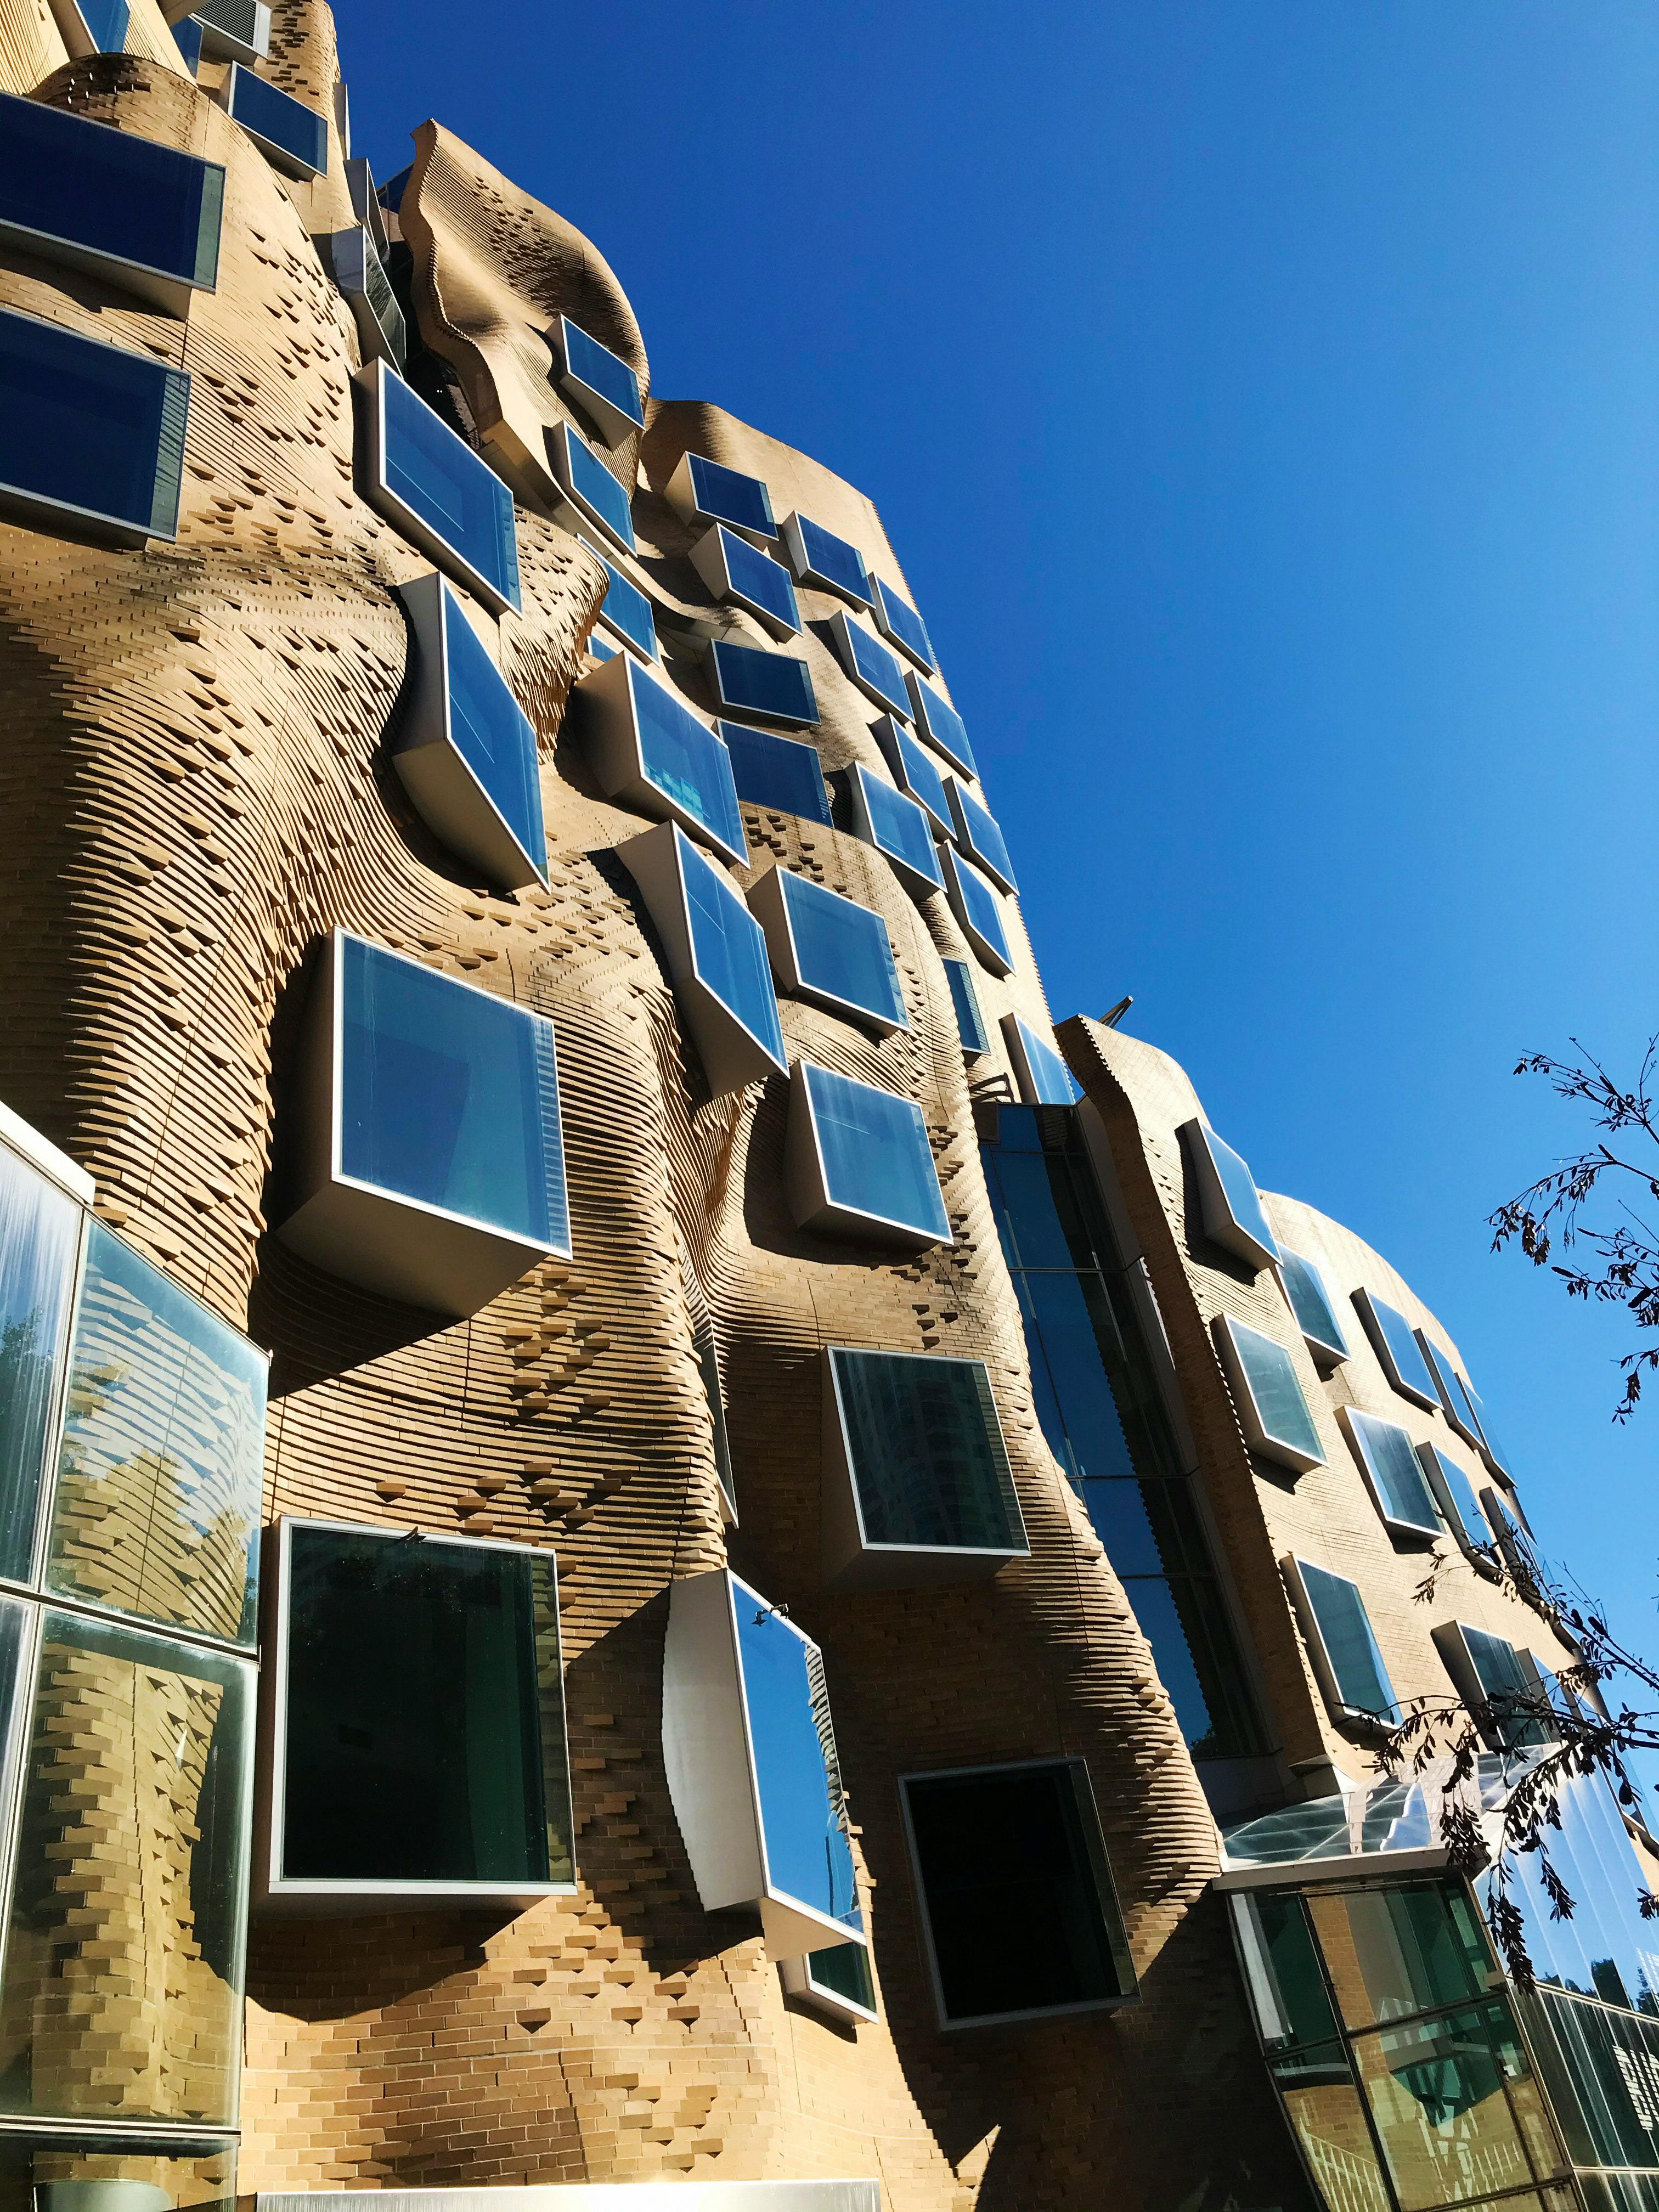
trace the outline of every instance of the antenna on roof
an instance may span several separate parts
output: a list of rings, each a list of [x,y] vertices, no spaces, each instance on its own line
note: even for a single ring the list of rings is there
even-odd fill
[[[1133,1004],[1133,994],[1125,996],[1100,1018],[1101,1025],[1109,1029],[1115,1028]]]

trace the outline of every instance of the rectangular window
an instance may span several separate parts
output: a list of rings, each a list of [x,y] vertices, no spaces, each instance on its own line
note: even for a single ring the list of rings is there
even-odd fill
[[[947,789],[954,835],[961,849],[982,869],[1004,892],[1013,896],[1018,889],[1003,834],[998,823],[974,792],[955,777],[949,780]]]
[[[1469,1419],[1479,1433],[1480,1449],[1492,1471],[1504,1480],[1509,1480],[1513,1462],[1497,1435],[1481,1399],[1464,1376],[1458,1375],[1455,1379],[1459,1391],[1467,1407]]]
[[[1434,1628],[1431,1632],[1456,1692],[1474,1718],[1483,1739],[1492,1752],[1510,1751],[1553,1741],[1556,1735],[1547,1692],[1532,1655],[1498,1636],[1468,1623],[1455,1622]]]
[[[1390,1387],[1413,1402],[1433,1410],[1440,1403],[1429,1370],[1410,1323],[1401,1312],[1362,1287],[1352,1293],[1352,1300]]]
[[[156,361],[9,309],[0,309],[0,500],[43,529],[61,516],[106,532],[121,543],[176,538],[191,384],[190,377]]]
[[[831,640],[843,669],[856,686],[879,708],[890,713],[908,717],[911,706],[899,664],[891,652],[844,610],[837,610],[830,624]]]
[[[1289,1558],[1284,1562],[1316,1674],[1335,1717],[1396,1726],[1402,1717],[1360,1593],[1352,1581],[1302,1559]]]
[[[0,1578],[22,1582],[31,1577],[38,1508],[49,1437],[52,1431],[81,1236],[82,1209],[5,1146],[0,1144]]]
[[[451,850],[481,870],[490,883],[505,890],[546,882],[546,850],[536,733],[448,583],[433,572],[398,588],[414,633],[415,679],[408,710],[392,754],[400,778],[428,827]]]
[[[1420,1327],[1413,1333],[1447,1420],[1478,1451],[1483,1441],[1460,1382],[1454,1359]]]
[[[920,1248],[953,1243],[921,1111],[911,1100],[802,1060],[793,1070],[786,1146],[786,1177],[791,1209],[799,1228]]]
[[[730,755],[737,797],[753,805],[828,825],[832,818],[819,756],[811,744],[723,720],[716,726]]]
[[[1378,1510],[1389,1530],[1415,1537],[1437,1537],[1446,1529],[1413,1441],[1406,1431],[1395,1425],[1348,1406],[1339,1408]]]
[[[629,489],[568,424],[561,423],[548,431],[548,448],[553,473],[568,502],[579,535],[582,526],[598,528],[630,554],[636,550]]]
[[[710,686],[718,706],[723,710],[758,714],[791,726],[815,726],[820,719],[807,662],[794,656],[740,645],[729,640],[716,640],[709,647],[707,665]]]
[[[629,655],[620,655],[580,681],[576,688],[587,750],[606,795],[656,817],[674,822],[729,860],[744,866],[749,857],[728,751],[720,738],[664,681],[645,672]]]
[[[867,1948],[854,1944],[845,1944],[807,1954],[799,1960],[780,1961],[785,1990],[833,2017],[845,2021],[874,2022],[878,2019],[875,1990]]]
[[[954,913],[971,949],[984,967],[995,975],[1006,975],[1013,971],[1013,957],[997,895],[988,880],[948,844],[940,848],[945,888]]]
[[[261,1870],[273,1894],[438,1899],[532,1899],[574,1888],[556,1565],[550,1553],[514,1545],[286,1519],[280,1527],[269,1855]]]
[[[328,165],[328,128],[325,118],[243,64],[234,61],[230,64],[221,96],[226,109],[276,168],[307,182],[325,174]]]
[[[875,736],[899,788],[922,807],[936,837],[951,835],[951,821],[943,780],[931,757],[903,724],[889,714],[882,715],[874,725]]]
[[[1001,1025],[1022,1097],[1027,1104],[1070,1107],[1077,1103],[1082,1095],[1052,1039],[1052,1031],[1047,1038],[1016,1013],[1005,1015]]]
[[[665,489],[670,505],[687,521],[707,524],[723,522],[758,544],[769,544],[777,536],[768,488],[763,481],[689,452],[681,458]]]
[[[1243,1260],[1254,1272],[1277,1263],[1279,1249],[1248,1164],[1200,1118],[1182,1125],[1177,1133],[1183,1141],[1197,1188],[1203,1233],[1211,1240]]]
[[[943,964],[956,1016],[959,1037],[964,1054],[971,1057],[986,1055],[990,1051],[990,1042],[980,1009],[969,966],[964,961],[945,957]]]
[[[935,672],[937,660],[923,617],[900,595],[878,577],[872,578],[876,620],[884,636],[901,647],[929,676]]]
[[[913,799],[892,787],[856,761],[848,769],[854,834],[887,857],[906,888],[921,896],[945,888],[937,852],[926,813]]]
[[[1497,1572],[1492,1559],[1493,1534],[1482,1513],[1471,1478],[1454,1460],[1431,1443],[1417,1446],[1417,1454],[1441,1512],[1468,1557],[1479,1570],[1490,1575]]]
[[[171,27],[173,39],[185,69],[192,77],[198,76],[203,54],[204,25],[198,16],[186,16]]]
[[[630,433],[644,429],[639,379],[629,364],[571,320],[561,315],[548,332],[555,380],[564,395],[586,415],[611,447],[618,447]]]
[[[1511,1510],[1511,1504],[1495,1486],[1486,1486],[1480,1495],[1486,1517],[1493,1528],[1501,1557],[1510,1573],[1524,1582],[1540,1580],[1540,1566],[1529,1539]]]
[[[0,235],[21,251],[100,275],[171,313],[183,315],[196,289],[213,290],[216,281],[224,179],[223,168],[152,141],[33,100],[0,94]]]
[[[337,233],[319,234],[317,242],[334,283],[354,317],[364,362],[382,358],[401,374],[406,361],[407,335],[404,317],[368,227],[359,224]]]
[[[715,600],[728,601],[750,611],[774,636],[783,639],[799,635],[801,626],[794,591],[787,570],[763,551],[722,524],[717,524],[693,545],[690,557],[702,580]]]
[[[901,988],[885,923],[878,915],[822,884],[777,866],[759,878],[748,893],[749,902],[765,933],[774,973],[783,989],[835,1012],[864,1022],[881,1036],[908,1027]]]
[[[904,677],[914,716],[921,735],[959,772],[977,777],[978,772],[962,718],[939,691],[908,670]]]
[[[81,59],[96,52],[119,53],[125,51],[130,20],[128,0],[52,0],[52,13],[71,59]]]
[[[854,545],[796,512],[787,518],[781,535],[798,581],[815,588],[834,592],[861,606],[870,606],[872,597],[871,583],[860,553]]]
[[[1326,1370],[1348,1358],[1350,1348],[1324,1279],[1316,1263],[1279,1243],[1279,1268],[1287,1301],[1317,1366]]]
[[[660,659],[653,605],[647,596],[624,574],[602,549],[584,537],[580,540],[604,567],[608,579],[607,588],[599,612],[599,619],[653,664]]]
[[[1030,1551],[985,1363],[978,1360],[830,1347],[825,1355],[828,1370],[823,1530],[825,1586],[833,1589],[902,1588],[987,1577]]]
[[[522,611],[513,501],[506,485],[382,360],[359,371],[356,380],[365,393],[369,469],[367,497],[403,535],[484,601],[493,613]]]
[[[193,16],[203,31],[202,50],[210,60],[238,61],[251,64],[269,56],[270,32],[270,8],[262,0],[202,0]]]
[[[1299,1473],[1327,1463],[1317,1429],[1310,1413],[1288,1346],[1235,1318],[1224,1315],[1216,1316],[1212,1327],[1249,1449]]]
[[[1060,1759],[901,1777],[901,1789],[919,1903],[940,2025],[957,2028],[1094,2009],[1120,2003],[1136,1995],[1134,1975],[1086,1768],[1080,1759]],[[1017,1946],[994,1940],[1015,1899],[1024,1935]]]

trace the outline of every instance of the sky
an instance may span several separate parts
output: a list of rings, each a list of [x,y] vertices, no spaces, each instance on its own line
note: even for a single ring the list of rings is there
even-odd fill
[[[1653,736],[1659,714],[1659,10],[1600,1],[1102,0],[1024,13],[984,3],[551,9],[524,0],[334,0],[357,151],[385,178],[407,162],[411,127],[432,115],[593,240],[633,301],[659,396],[709,399],[830,465],[873,497],[931,632],[1025,886],[1024,913],[1056,1018],[1135,999],[1124,1026],[1174,1054],[1258,1182],[1329,1212],[1381,1249],[1443,1321],[1510,1447],[1540,1544],[1659,1659],[1659,1384],[1629,1426],[1611,1423],[1630,1328],[1491,1243],[1486,1215],[1589,1133],[1516,1059],[1579,1037],[1622,1072],[1657,1029]]]

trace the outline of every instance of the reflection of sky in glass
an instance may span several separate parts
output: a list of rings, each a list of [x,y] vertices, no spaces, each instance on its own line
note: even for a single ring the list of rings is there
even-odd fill
[[[1324,1458],[1318,1435],[1303,1395],[1290,1352],[1285,1346],[1233,1318],[1227,1323],[1246,1383],[1264,1434],[1313,1459]]]
[[[1007,967],[1012,967],[1012,957],[996,896],[988,882],[965,860],[956,858],[953,871],[966,923]]]
[[[560,431],[567,452],[571,488],[630,552],[635,546],[628,490],[603,461],[592,453],[586,443],[565,426]]]
[[[724,744],[665,687],[629,664],[628,676],[638,729],[641,769],[648,782],[725,848],[741,856],[746,850],[729,757]]]
[[[971,971],[966,963],[946,956],[943,963],[957,1022],[958,1036],[965,1051],[981,1054],[989,1051],[989,1042],[974,988]]]
[[[1346,1352],[1348,1344],[1321,1274],[1314,1263],[1279,1245],[1281,1271],[1292,1313],[1305,1336],[1335,1351]]]
[[[517,611],[521,603],[511,494],[501,481],[398,375],[381,368],[385,404],[384,473],[386,488]]]
[[[943,1242],[949,1237],[949,1226],[922,1116],[915,1103],[804,1061],[799,1072],[805,1081],[823,1161],[827,1200],[834,1206],[905,1226]]]
[[[732,591],[757,605],[779,621],[799,631],[801,623],[793,584],[786,570],[775,561],[746,540],[719,526],[721,531],[721,545]]]
[[[608,401],[620,413],[639,427],[644,426],[637,378],[629,365],[566,317],[563,320],[567,364],[571,374]]]
[[[26,1579],[31,1570],[38,1494],[46,1445],[47,1424],[70,1296],[81,1218],[79,1207],[0,1145],[0,1571],[11,1579]]]
[[[1404,1315],[1373,1293],[1367,1294],[1376,1325],[1401,1382],[1436,1404],[1439,1402],[1432,1378],[1413,1332]]]
[[[976,765],[962,718],[951,704],[934,688],[911,672],[907,680],[919,723],[928,739],[956,765],[969,774],[977,775]]]
[[[444,586],[444,627],[451,738],[456,749],[537,871],[545,878],[546,854],[535,732],[447,583]]]
[[[829,824],[832,818],[817,749],[806,743],[724,720],[717,725],[730,757],[738,798],[760,806]]]
[[[967,849],[1012,888],[1016,882],[1003,833],[994,818],[972,792],[957,781],[954,793],[961,811]]]
[[[710,646],[708,663],[719,704],[726,708],[800,724],[815,724],[819,718],[807,663],[794,655],[718,641]]]
[[[943,887],[943,878],[926,816],[916,802],[858,765],[854,770],[861,787],[872,838],[877,848],[898,860],[939,889]]]
[[[909,702],[899,664],[891,652],[855,621],[844,620],[854,672],[866,686],[877,695],[882,703],[901,715],[909,714]]]
[[[930,673],[936,665],[936,658],[925,623],[918,612],[893,589],[879,579],[874,579],[874,587],[887,628]]]
[[[676,846],[686,891],[694,963],[698,978],[781,1067],[785,1063],[783,1039],[763,932],[742,899],[681,833],[676,832]]]
[[[1301,1576],[1334,1674],[1341,1703],[1352,1710],[1396,1723],[1400,1717],[1392,1687],[1358,1589],[1352,1581],[1305,1561],[1298,1561]]]
[[[796,517],[810,570],[816,576],[830,581],[848,595],[867,602],[869,596],[869,584],[862,559],[855,546],[803,516]]]
[[[1243,1158],[1206,1126],[1204,1134],[1228,1209],[1235,1224],[1270,1252],[1277,1251],[1277,1242],[1268,1224],[1251,1173]]]
[[[756,1771],[769,1879],[771,1887],[853,1929],[862,1927],[838,1790],[832,1796],[834,1748],[827,1698],[813,1680],[807,1642],[744,1583],[732,1577],[738,1650]]]
[[[902,1025],[905,1020],[903,1003],[886,927],[879,915],[811,880],[785,871],[779,876],[803,985]]]
[[[768,537],[775,534],[774,519],[766,483],[701,456],[688,455],[695,507],[702,514]]]
[[[1016,1022],[1036,1095],[1033,1103],[1069,1106],[1075,1103],[1081,1095],[1062,1057],[1053,1044],[1018,1016]]]
[[[1575,1901],[1571,1917],[1555,1921],[1540,1875],[1538,1854],[1516,1854],[1510,1863],[1510,1893],[1526,1917],[1526,1942],[1538,1977],[1565,1989],[1659,2016],[1659,1922],[1642,1919],[1638,1900],[1646,1889],[1630,1838],[1607,1785],[1600,1778],[1574,1778],[1563,1784],[1559,1795],[1562,1831],[1546,1832],[1546,1849]],[[1477,1886],[1483,1899],[1491,1893],[1492,1875]]]
[[[1421,1462],[1408,1434],[1396,1425],[1355,1410],[1348,1416],[1386,1517],[1408,1527],[1438,1534],[1443,1525]]]

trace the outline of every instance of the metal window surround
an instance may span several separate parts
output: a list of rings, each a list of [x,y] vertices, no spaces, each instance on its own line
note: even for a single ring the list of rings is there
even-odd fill
[[[363,395],[362,418],[367,468],[365,495],[404,537],[480,599],[493,614],[522,611],[512,494],[483,459],[440,419],[383,359],[356,371],[354,381]],[[440,528],[441,507],[428,496],[418,507],[411,500],[422,494],[412,468],[403,468],[398,456],[412,425],[429,444],[410,458],[422,467],[430,467],[435,457],[452,486],[460,488],[473,501],[473,512],[459,532],[447,518]],[[408,495],[393,486],[394,475],[406,485]]]
[[[1288,1553],[1279,1563],[1295,1606],[1316,1677],[1334,1717],[1375,1728],[1397,1726],[1401,1714],[1358,1585],[1349,1578]],[[1340,1634],[1349,1640],[1351,1649],[1333,1648],[1328,1637]],[[1333,1603],[1340,1607],[1340,1619],[1329,1609]],[[1358,1693],[1376,1701],[1358,1702]]]
[[[1409,1322],[1402,1313],[1362,1286],[1352,1292],[1352,1301],[1390,1388],[1412,1402],[1432,1411],[1439,1409],[1440,1401],[1430,1370]]]
[[[386,228],[384,211],[379,201],[370,162],[364,157],[349,158],[343,165],[346,181],[355,216],[368,228],[377,254],[384,264],[390,254],[390,243]]]
[[[950,830],[962,850],[1007,895],[1017,895],[1018,890],[1003,831],[975,793],[953,775],[945,784],[952,819]]]
[[[579,704],[579,726],[586,751],[606,796],[659,820],[676,822],[691,836],[738,866],[747,865],[748,854],[729,757],[720,738],[668,684],[627,654],[618,654],[579,680],[572,696]],[[678,767],[658,755],[664,743],[681,756]]]
[[[924,620],[910,604],[879,577],[872,577],[874,594],[873,609],[878,625],[884,637],[899,647],[929,676],[935,674],[938,661]]]
[[[1280,1243],[1279,1248],[1280,1276],[1286,1299],[1316,1365],[1322,1372],[1328,1372],[1351,1356],[1348,1344],[1322,1273],[1315,1262]]]
[[[780,534],[797,581],[814,589],[830,591],[864,609],[872,605],[872,588],[862,556],[854,545],[796,512],[786,519]]]
[[[551,470],[561,495],[561,520],[578,535],[585,528],[595,528],[629,555],[636,552],[629,490],[567,422],[548,429],[547,446]]]
[[[1249,1450],[1300,1474],[1327,1463],[1318,1433],[1296,1373],[1293,1357],[1286,1346],[1231,1316],[1218,1314],[1212,1322],[1214,1336]]]
[[[844,1944],[832,1950],[805,1954],[797,1959],[780,1960],[780,1977],[786,1992],[836,2020],[855,2024],[878,2022],[880,2015],[872,2001],[875,1995],[868,1948]],[[859,1961],[846,1978],[868,1991],[872,2002],[867,2004],[827,1978],[840,1969],[825,1963],[843,1957]],[[756,2198],[754,2212],[764,2212],[764,2199]],[[764,2184],[749,2185],[765,2189]]]
[[[677,822],[670,821],[623,842],[616,850],[637,884],[662,944],[683,1019],[703,1065],[712,1092],[718,1097],[787,1070],[787,1060],[763,933],[738,892],[685,836]],[[726,973],[698,957],[698,933],[691,910],[691,882],[695,882],[701,907],[717,913],[729,957]]]
[[[1442,1513],[1469,1564],[1488,1580],[1502,1578],[1494,1554],[1495,1539],[1481,1509],[1473,1480],[1449,1455],[1431,1442],[1417,1445],[1417,1454]]]
[[[413,629],[416,651],[412,694],[392,754],[400,777],[423,819],[450,849],[480,869],[496,888],[510,890],[546,882],[546,842],[542,821],[536,733],[447,580],[434,572],[397,587]],[[487,690],[491,728],[476,732],[473,741],[499,770],[501,789],[494,794],[456,737],[456,683],[462,672],[473,685]],[[515,784],[521,797],[516,823],[500,803]]]
[[[1532,1652],[1489,1632],[1457,1620],[1431,1628],[1431,1635],[1458,1697],[1468,1709],[1490,1752],[1512,1751],[1523,1745],[1553,1739],[1555,1734],[1548,1694]]]
[[[618,447],[630,434],[643,430],[644,420],[637,374],[628,362],[566,316],[560,315],[547,331],[554,380],[563,395],[586,415],[609,447]]]
[[[276,168],[302,181],[312,181],[325,173],[328,165],[328,118],[237,61],[229,65],[219,94],[221,104]]]
[[[836,653],[850,680],[878,708],[902,717],[908,717],[912,708],[899,663],[885,646],[844,609],[837,609],[830,619],[830,632]]]
[[[719,1569],[673,1581],[664,1650],[662,1741],[670,1793],[702,1907],[709,1912],[747,1905],[758,1911],[767,1955],[778,1960],[866,1939],[856,1899],[821,1650],[813,1640],[738,1576]],[[748,1669],[763,1649],[762,1638],[777,1642],[778,1671],[750,1685]],[[817,1866],[809,1867],[810,1844],[819,1826]]]
[[[272,11],[264,0],[200,0],[191,18],[202,27],[202,54],[209,60],[252,64],[269,57]]]
[[[954,1244],[921,1109],[912,1100],[799,1060],[792,1065],[784,1161],[785,1190],[796,1225],[810,1232],[917,1250]],[[849,1141],[841,1151],[825,1143],[819,1116],[848,1131]],[[861,1174],[865,1186],[854,1187]]]
[[[791,728],[817,726],[820,717],[809,665],[803,658],[743,643],[736,638],[715,638],[709,644],[705,665],[709,688],[718,706],[726,712],[758,715]]]
[[[317,243],[332,280],[352,313],[364,361],[386,360],[401,374],[406,360],[407,336],[404,317],[368,226],[360,223],[343,231],[319,235]]]
[[[607,589],[596,618],[648,663],[659,664],[660,653],[652,601],[604,550],[583,536],[579,540],[601,562],[608,577]]]
[[[977,958],[994,975],[1006,976],[1013,973],[1014,961],[996,891],[987,879],[949,843],[939,848],[946,893],[957,920]]]
[[[1380,1516],[1391,1533],[1419,1540],[1437,1539],[1448,1533],[1434,1493],[1410,1435],[1398,1425],[1352,1407],[1342,1406],[1337,1411]]]
[[[1017,1013],[1005,1014],[1000,1024],[1012,1066],[1024,1104],[1069,1107],[1077,1104],[1082,1094],[1052,1038],[1052,1031],[1046,1036]]]
[[[979,773],[961,716],[934,687],[925,682],[912,671],[905,671],[905,682],[914,719],[922,737],[960,773],[976,777]]]
[[[195,293],[216,288],[225,172],[222,167],[125,131],[31,100],[0,94],[0,239],[29,254],[100,276],[169,313],[184,316]]]
[[[1204,1120],[1195,1118],[1181,1126],[1176,1133],[1184,1145],[1197,1188],[1203,1234],[1256,1271],[1277,1264],[1278,1248],[1247,1162],[1217,1136]]]
[[[945,888],[939,857],[926,812],[914,799],[888,785],[861,763],[854,763],[848,772],[854,834],[886,856],[902,884],[915,895],[923,896]]]
[[[718,522],[690,548],[690,560],[714,599],[731,603],[748,611],[774,638],[783,641],[799,635],[802,623],[788,572],[745,537]]]
[[[546,1017],[381,947],[350,941],[381,961],[403,963],[441,992],[464,993],[486,1003],[501,1025],[527,1025],[528,1035],[502,1030],[536,1066],[540,1121],[534,1134],[541,1158],[526,1156],[526,1167],[541,1174],[548,1230],[544,1236],[479,1218],[346,1173],[343,1166],[346,1042],[344,962],[348,934],[337,929],[325,943],[308,989],[301,1042],[289,1170],[289,1211],[276,1231],[283,1243],[328,1272],[370,1291],[457,1318],[473,1315],[532,1267],[549,1257],[571,1258],[553,1025]]]
[[[911,798],[923,809],[936,837],[950,836],[953,826],[944,781],[929,752],[898,719],[884,713],[873,726],[873,733],[899,789]]]
[[[1424,1328],[1418,1328],[1412,1331],[1437,1393],[1442,1410],[1452,1428],[1478,1451],[1483,1449],[1483,1437],[1478,1429],[1465,1390],[1461,1388],[1455,1361]]]
[[[669,506],[686,522],[704,526],[720,521],[761,548],[771,547],[777,536],[769,490],[763,481],[703,456],[684,453],[663,489]]]
[[[826,886],[775,865],[750,886],[746,899],[763,933],[773,973],[783,991],[860,1024],[880,1037],[909,1028],[886,926],[879,915]],[[854,945],[853,963],[862,968],[868,988],[861,999],[830,988],[813,955],[812,933],[827,923]]]

